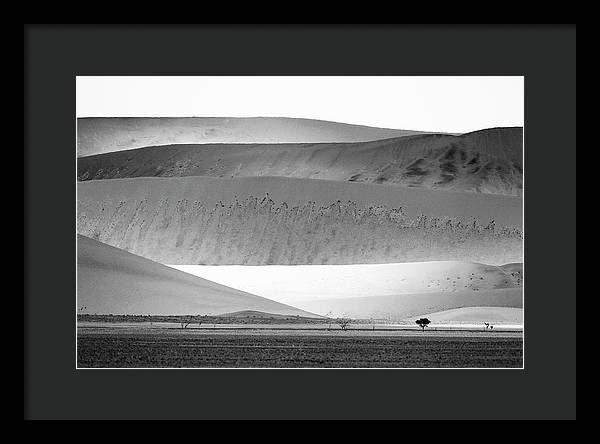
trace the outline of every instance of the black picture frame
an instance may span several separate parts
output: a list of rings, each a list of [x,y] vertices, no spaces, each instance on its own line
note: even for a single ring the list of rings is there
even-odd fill
[[[399,25],[359,26],[289,25],[285,26],[149,25],[25,25],[24,30],[24,214],[24,284],[24,417],[32,419],[574,419],[576,414],[576,185],[576,26],[481,26]],[[76,75],[525,75],[525,368],[521,370],[368,370],[76,370],[74,309],[75,277],[75,79]]]

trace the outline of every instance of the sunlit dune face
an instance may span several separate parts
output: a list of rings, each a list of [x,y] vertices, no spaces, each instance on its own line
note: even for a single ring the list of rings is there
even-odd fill
[[[215,282],[275,300],[287,303],[325,299],[334,299],[419,293],[470,291],[517,287],[518,283],[499,267],[451,261],[389,264],[376,264],[285,266],[221,266],[169,265],[177,269]]]

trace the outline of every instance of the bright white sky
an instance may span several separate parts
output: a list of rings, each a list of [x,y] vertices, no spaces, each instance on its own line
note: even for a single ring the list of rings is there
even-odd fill
[[[77,95],[77,117],[141,116],[252,117],[262,116],[277,117],[300,117],[387,128],[462,133],[497,126],[524,126],[524,76],[488,77],[212,77],[77,77],[76,81]]]

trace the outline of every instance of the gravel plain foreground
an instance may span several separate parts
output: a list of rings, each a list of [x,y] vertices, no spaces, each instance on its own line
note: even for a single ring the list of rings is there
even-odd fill
[[[489,332],[474,330],[430,330],[423,332],[408,326],[371,331],[364,325],[348,331],[314,327],[310,329],[288,328],[234,328],[221,326],[189,329],[163,326],[101,326],[79,325],[77,331],[77,368],[337,368],[521,368],[523,364],[523,335],[521,331],[499,331]]]

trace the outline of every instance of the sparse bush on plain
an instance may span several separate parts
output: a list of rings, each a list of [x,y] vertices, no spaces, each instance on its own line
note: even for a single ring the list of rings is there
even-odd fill
[[[352,321],[351,318],[347,317],[340,317],[336,319],[336,321],[342,330],[346,330],[348,328]]]
[[[484,322],[486,332],[487,331],[489,330],[492,331],[494,327],[493,324],[492,324],[488,322]]]
[[[180,325],[181,329],[185,329],[192,323],[193,319],[191,316],[190,318],[182,320],[181,319]]]

